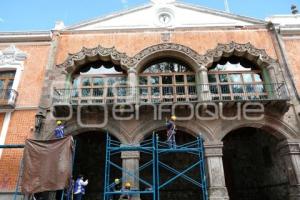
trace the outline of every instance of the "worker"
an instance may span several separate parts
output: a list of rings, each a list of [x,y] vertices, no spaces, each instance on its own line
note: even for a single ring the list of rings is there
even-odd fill
[[[131,189],[131,184],[128,182],[126,182],[124,186],[124,189],[121,191],[123,192],[121,196],[120,195],[120,200],[126,200],[124,199],[128,200],[131,200],[131,195],[128,193]]]
[[[173,115],[172,114],[171,119],[167,120],[166,124],[167,128],[167,142],[170,148],[176,148],[176,142],[175,137],[176,131],[175,133],[176,124],[175,126],[176,117],[177,116]]]
[[[55,122],[57,123],[57,128],[56,126],[54,133],[55,131],[55,138],[63,138],[64,136],[64,131],[65,127],[62,123],[62,121],[58,120],[60,121]]]
[[[89,185],[88,184],[88,180],[86,180],[84,181],[83,175],[79,175],[75,183],[74,190],[74,200],[81,200],[83,196],[85,193],[85,186]]]
[[[120,179],[116,178],[115,180],[114,178],[114,182],[111,187],[112,191],[117,192],[117,191],[121,191],[122,187],[121,189],[121,183]],[[120,195],[113,194],[110,199],[112,200],[116,200],[119,198],[116,198]]]

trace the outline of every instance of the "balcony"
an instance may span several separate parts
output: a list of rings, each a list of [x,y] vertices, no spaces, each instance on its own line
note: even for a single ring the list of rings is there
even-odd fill
[[[161,103],[168,102],[172,103],[179,102],[256,102],[285,102],[290,99],[285,83],[262,84],[260,83],[238,84],[217,84],[213,83],[209,84],[192,85],[188,84],[176,85],[139,86],[134,88],[126,86],[105,87],[72,89],[54,89],[53,99],[53,103],[58,104],[69,104],[73,105],[90,104],[105,104],[128,103]]]
[[[5,109],[14,109],[15,107],[16,100],[18,95],[17,91],[16,91],[12,89],[0,89],[0,108]]]

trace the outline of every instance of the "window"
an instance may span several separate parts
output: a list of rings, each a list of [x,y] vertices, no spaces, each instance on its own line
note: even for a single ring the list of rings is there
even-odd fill
[[[14,99],[16,94],[12,89],[13,84],[15,76],[15,70],[11,71],[6,71],[0,72],[0,98],[1,104],[7,104],[8,102],[8,100],[12,100]]]
[[[182,62],[175,59],[163,59],[150,63],[145,69],[139,77],[139,90],[140,98],[142,102],[162,102],[185,101],[194,101],[197,99],[196,88],[195,75],[188,65]]]
[[[231,58],[225,58],[217,63],[213,64],[208,73],[208,80],[210,84],[210,89],[212,96],[213,100],[244,100],[259,99],[263,99],[267,97],[267,95],[264,88],[262,74],[261,70],[254,64],[242,58],[233,57]]]
[[[77,73],[73,82],[73,89],[72,96],[75,102],[79,99],[80,103],[105,103],[114,102],[118,97],[122,97],[126,96],[126,89],[127,77],[124,71],[118,66],[110,62],[97,62],[95,63],[91,63],[85,66],[81,67],[79,72]]]

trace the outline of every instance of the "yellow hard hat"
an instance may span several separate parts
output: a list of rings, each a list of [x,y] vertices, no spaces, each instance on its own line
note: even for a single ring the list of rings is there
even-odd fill
[[[128,182],[126,182],[125,185],[125,187],[131,187],[131,184]]]
[[[62,123],[63,122],[59,120],[55,123],[57,123],[57,125],[61,125]]]
[[[120,183],[120,179],[117,178],[113,181],[117,184],[119,184]]]
[[[172,115],[171,118],[174,122],[176,120],[176,116],[174,115]]]

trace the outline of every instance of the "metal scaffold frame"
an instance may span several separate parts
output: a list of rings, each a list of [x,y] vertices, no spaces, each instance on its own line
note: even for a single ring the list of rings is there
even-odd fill
[[[128,191],[125,193],[133,196],[138,195],[152,195],[153,199],[156,199],[156,195],[155,190],[156,192],[155,175],[156,171],[155,170],[155,144],[154,142],[155,138],[153,134],[152,139],[147,140],[142,143],[138,145],[126,145],[122,144],[118,141],[111,138],[107,132],[106,138],[107,136],[106,145],[106,151],[105,174],[104,193],[103,199],[108,200],[114,195],[120,195],[126,192],[122,191],[123,190],[118,191],[114,191],[113,188],[114,183],[110,183],[110,178],[111,172],[110,174],[111,166],[119,170],[124,174],[137,180],[149,188],[149,190],[142,190],[136,189]],[[139,167],[139,172],[143,170],[152,165],[152,182],[147,181],[136,175],[132,172],[122,168],[123,167],[111,161],[112,156],[127,151],[134,151],[147,154],[152,155],[152,158],[146,163]],[[120,181],[125,182],[128,180],[124,180],[124,177]]]
[[[121,171],[123,175],[125,174],[137,180],[151,188],[150,190],[144,191],[137,189],[126,191],[126,194],[133,195],[149,194],[153,196],[153,200],[160,200],[160,190],[166,186],[171,184],[179,177],[190,183],[196,185],[201,190],[202,196],[202,200],[208,200],[207,183],[205,168],[205,163],[203,139],[197,136],[197,139],[187,143],[176,146],[176,148],[170,148],[167,142],[159,141],[159,137],[157,135],[153,134],[151,139],[144,141],[140,144],[124,145],[118,141],[112,139],[107,132],[106,152],[105,173],[104,196],[104,200],[109,200],[112,195],[120,195],[124,193],[124,191],[113,191],[113,185],[115,184],[110,182],[110,171],[111,167],[114,167]],[[124,152],[125,151],[137,151],[137,152],[150,154],[153,158],[138,168],[139,173],[147,167],[152,165],[152,181],[151,183],[144,180],[140,177],[137,177],[135,172],[131,172],[112,162],[111,157],[116,154]],[[160,158],[163,154],[183,154],[181,153],[196,155],[197,159],[196,162],[191,164],[182,170],[176,169],[161,161]],[[160,180],[160,170],[162,168],[174,174],[174,176],[167,180]],[[185,174],[196,168],[200,170],[200,177],[196,178],[192,178]],[[126,181],[123,176],[122,181]]]

